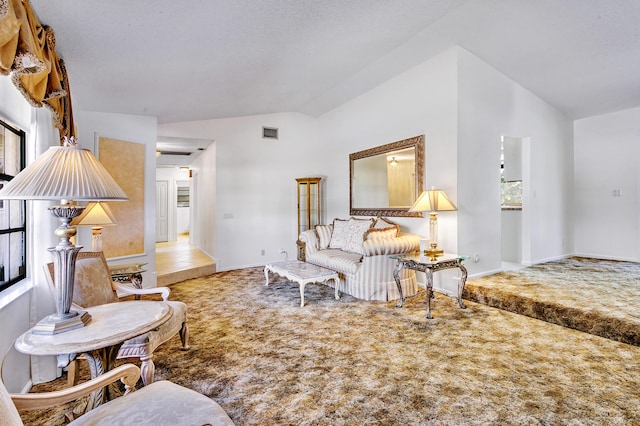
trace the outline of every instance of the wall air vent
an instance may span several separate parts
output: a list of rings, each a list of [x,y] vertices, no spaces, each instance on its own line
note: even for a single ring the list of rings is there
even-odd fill
[[[159,153],[159,155],[168,155],[185,156],[189,156],[193,153],[189,152],[173,151],[158,151]]]
[[[268,127],[264,127],[262,128],[263,138],[266,139],[278,139],[278,128]]]

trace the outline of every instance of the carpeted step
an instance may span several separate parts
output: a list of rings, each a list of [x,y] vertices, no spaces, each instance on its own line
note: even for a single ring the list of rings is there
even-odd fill
[[[515,271],[505,272],[468,281],[463,295],[465,299],[479,303],[625,343],[640,346],[640,316],[636,308],[640,303],[640,285],[637,278],[640,274],[640,264],[635,263],[573,257],[558,261],[541,264]]]

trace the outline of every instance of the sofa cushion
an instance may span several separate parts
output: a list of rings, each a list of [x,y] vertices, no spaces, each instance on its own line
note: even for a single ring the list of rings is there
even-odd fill
[[[365,240],[388,239],[397,237],[398,233],[398,229],[395,227],[388,227],[390,228],[378,229],[368,229]]]
[[[315,230],[318,237],[319,243],[319,249],[324,249],[328,248],[331,239],[333,227],[332,225],[316,225]]]
[[[355,253],[350,253],[336,249],[327,249],[325,250],[317,251],[307,257],[307,261],[314,264],[345,274],[356,274],[362,263],[362,255]]]
[[[393,238],[397,237],[401,227],[397,224],[386,219],[381,217],[377,217],[374,221],[373,226],[367,232],[365,236],[365,240],[371,240]]]

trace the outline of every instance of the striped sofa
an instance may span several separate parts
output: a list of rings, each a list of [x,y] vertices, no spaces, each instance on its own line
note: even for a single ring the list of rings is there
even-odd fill
[[[333,248],[326,241],[331,239],[332,226],[323,225],[303,232],[299,236],[299,240],[305,244],[305,261],[323,267],[336,271],[340,277],[339,290],[360,299],[382,301],[395,300],[400,297],[393,275],[396,261],[387,257],[392,254],[406,253],[419,250],[420,236],[396,231],[396,236],[380,238],[369,238],[379,233],[372,233],[368,236],[352,237],[359,241],[351,241],[357,248],[350,250],[342,248]],[[403,296],[409,296],[415,294],[418,290],[415,271],[403,269],[400,274]]]

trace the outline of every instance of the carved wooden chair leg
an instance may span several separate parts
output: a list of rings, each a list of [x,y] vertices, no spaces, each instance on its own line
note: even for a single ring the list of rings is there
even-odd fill
[[[75,359],[68,364],[67,369],[67,385],[70,387],[77,385],[78,381],[79,370],[78,365],[78,361],[79,360]]]
[[[188,350],[189,348],[188,337],[189,339],[189,333],[187,320],[186,319],[184,323],[183,323],[179,333],[180,333],[180,337],[182,344],[182,350]]]
[[[153,361],[153,354],[147,356],[141,357],[141,378],[144,386],[154,382],[155,370],[155,365]]]

